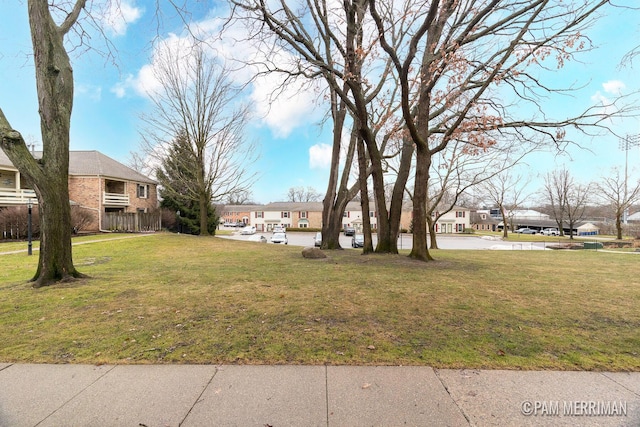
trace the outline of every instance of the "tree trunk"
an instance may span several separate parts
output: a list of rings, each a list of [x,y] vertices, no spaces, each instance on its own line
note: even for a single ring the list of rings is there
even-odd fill
[[[414,152],[413,143],[409,138],[404,138],[400,162],[392,194],[389,212],[389,222],[390,238],[393,242],[397,242],[400,230],[400,225],[406,186],[411,170],[411,162]],[[397,243],[396,243],[396,252],[397,250]]]
[[[618,212],[617,214],[616,212],[616,226],[617,236],[617,240],[622,240],[623,236],[622,235],[622,222],[621,220],[622,212]]]
[[[359,169],[358,179],[360,192],[360,199],[363,224],[364,243],[363,246],[363,254],[368,254],[373,252],[372,234],[371,223],[369,215],[370,210],[367,183],[367,162],[364,144],[361,138],[358,138],[357,145],[357,153]]]
[[[431,162],[431,156],[427,147],[416,146],[416,163],[413,207],[413,245],[412,250],[409,256],[415,259],[426,261],[433,259],[429,253],[427,246],[427,225],[426,210],[429,170]]]
[[[502,205],[500,205],[499,208],[500,209],[503,222],[503,238],[506,239],[508,238],[508,226],[507,217],[505,214],[504,209]]]
[[[339,102],[336,92],[332,90],[331,95],[332,116],[334,121],[331,165],[327,189],[323,202],[322,225],[322,238],[321,249],[341,249],[339,239],[343,216],[347,204],[352,197],[347,189],[348,177],[350,173],[350,167],[354,156],[356,135],[353,129],[349,147],[348,148],[342,178],[339,182],[342,133],[344,126],[347,110],[343,102]]]
[[[70,124],[73,99],[73,71],[62,39],[84,6],[85,1],[78,1],[72,13],[67,16],[62,26],[58,27],[51,17],[48,2],[29,0],[28,9],[32,40],[43,149],[42,159],[37,161],[33,158],[20,134],[11,129],[4,115],[0,113],[0,125],[2,137],[2,148],[12,162],[36,192],[39,206],[41,235],[38,267],[32,280],[35,288],[83,276],[74,267],[72,258],[70,209],[68,185]]]
[[[209,236],[210,234],[208,227],[208,219],[210,199],[206,194],[201,194],[199,202],[200,232],[200,236]]]
[[[428,232],[430,243],[429,249],[438,249],[436,232],[435,229],[435,222],[431,216],[427,211],[426,219],[427,217]]]

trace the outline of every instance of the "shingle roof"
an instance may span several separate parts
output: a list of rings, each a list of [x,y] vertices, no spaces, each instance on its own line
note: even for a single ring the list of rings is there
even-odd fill
[[[145,183],[155,183],[155,181],[147,177],[117,161],[97,151],[70,151],[69,156],[69,175],[85,176],[100,176],[105,177]],[[4,151],[0,150],[0,166],[13,167],[11,162],[6,155]],[[39,158],[42,156],[42,152],[35,152],[34,157]]]

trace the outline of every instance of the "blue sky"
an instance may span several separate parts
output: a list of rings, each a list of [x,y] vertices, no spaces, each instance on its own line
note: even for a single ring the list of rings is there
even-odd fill
[[[141,94],[140,87],[145,84],[145,73],[152,61],[151,39],[156,36],[156,28],[152,22],[154,1],[123,0],[123,13],[127,15],[126,24],[121,18],[114,18],[108,33],[117,50],[117,66],[92,53],[73,57],[76,89],[72,123],[71,150],[97,150],[123,163],[128,163],[132,152],[140,151],[139,114],[150,111],[150,102]],[[321,192],[325,191],[328,173],[329,133],[317,126],[323,112],[313,107],[314,91],[299,91],[295,97],[280,101],[267,110],[262,100],[269,85],[263,82],[252,87],[249,96],[259,114],[251,123],[248,136],[259,145],[260,157],[254,166],[260,178],[253,187],[253,200],[262,203],[284,200],[288,189],[294,186],[311,186]],[[555,83],[572,82],[583,88],[571,96],[555,98],[549,102],[549,112],[559,112],[590,105],[602,97],[610,99],[617,93],[627,94],[640,91],[640,58],[632,66],[620,67],[621,58],[640,43],[640,13],[620,10],[605,16],[588,34],[597,48],[582,58],[582,63],[569,63],[551,77]],[[3,18],[0,35],[0,105],[13,127],[21,132],[27,141],[35,141],[37,150],[41,148],[33,67],[30,61],[31,44],[28,29],[26,1],[0,0],[0,14]],[[624,166],[625,154],[618,147],[619,141],[614,136],[581,139],[580,143],[590,150],[574,149],[567,155],[557,156],[553,153],[538,153],[527,160],[532,179],[564,164],[580,179],[589,180],[605,173],[612,166]],[[635,117],[614,122],[619,135],[640,133],[640,121]],[[168,39],[183,31],[178,22],[174,27],[167,26],[159,36]],[[629,154],[630,166],[640,165],[640,148],[636,147]],[[202,16],[202,22],[210,22],[217,12],[209,11],[208,16]],[[634,4],[634,0],[625,3]]]

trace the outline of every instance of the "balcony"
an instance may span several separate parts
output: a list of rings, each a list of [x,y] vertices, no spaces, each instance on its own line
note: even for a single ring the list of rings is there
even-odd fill
[[[130,202],[128,194],[115,193],[111,193],[103,192],[103,206],[129,206]]]
[[[34,190],[24,189],[19,190],[8,188],[0,188],[0,206],[13,206],[26,205],[31,198],[32,203],[37,204],[36,194]]]

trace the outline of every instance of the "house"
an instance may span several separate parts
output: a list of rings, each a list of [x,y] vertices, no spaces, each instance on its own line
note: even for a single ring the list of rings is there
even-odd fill
[[[349,202],[346,207],[343,216],[343,220],[342,222],[343,228],[348,227],[354,227],[357,233],[361,233],[363,229],[363,217],[362,208],[360,202]],[[377,229],[377,214],[375,210],[370,210],[368,214],[372,230]],[[375,204],[370,203],[370,209],[375,209]]]
[[[254,225],[251,222],[252,211],[253,212],[260,209],[262,205],[225,205],[220,207],[220,218],[221,222],[228,224],[233,224],[244,223],[245,225],[250,224]]]
[[[322,203],[318,202],[275,202],[256,207],[250,216],[250,224],[255,226],[257,231],[268,232],[272,230],[275,225],[280,225],[289,228],[322,228]]]
[[[463,233],[466,229],[471,228],[471,211],[470,209],[458,206],[453,206],[451,210],[439,216],[439,217],[434,225],[434,229],[435,233]],[[432,218],[438,217],[439,213],[438,211],[433,211]]]
[[[495,232],[500,221],[491,214],[490,210],[479,210],[475,211],[470,211],[470,224],[472,229],[479,231],[490,231]]]
[[[460,206],[454,206],[446,212],[441,214],[440,210],[436,208],[431,214],[431,218],[435,220],[434,229],[435,233],[463,233],[467,229],[471,227],[471,210]],[[413,223],[413,215],[412,206],[408,204],[402,209],[400,225],[401,229],[411,230]]]
[[[97,151],[69,151],[69,200],[75,206],[89,213],[89,220],[84,226],[84,231],[97,231],[105,229],[114,229],[106,222],[111,214],[127,214],[131,218],[135,218],[135,226],[127,227],[127,231],[137,231],[139,223],[136,214],[147,213],[158,210],[157,182]],[[34,191],[28,187],[4,152],[0,150],[0,207],[14,206],[25,204],[30,198],[36,203]],[[41,158],[42,152],[34,152],[34,158]],[[154,229],[159,229],[159,223],[149,226]]]

